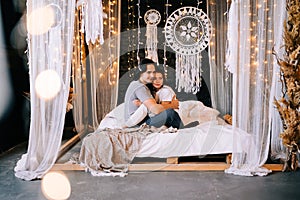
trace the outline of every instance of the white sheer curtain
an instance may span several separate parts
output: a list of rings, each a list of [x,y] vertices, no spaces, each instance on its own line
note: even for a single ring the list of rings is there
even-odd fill
[[[210,41],[209,50],[210,72],[211,93],[212,107],[220,111],[221,115],[227,114],[231,114],[232,106],[232,74],[228,72],[225,68],[225,56],[226,52],[227,32],[228,15],[227,11],[229,5],[226,0],[208,0],[207,8],[209,17],[213,28],[212,33],[212,37]]]
[[[66,110],[66,106],[69,93],[73,35],[75,0],[68,0],[64,1],[58,0],[27,0],[27,17],[28,39],[28,52],[30,73],[31,111],[30,138],[27,151],[18,162],[15,168],[15,175],[20,178],[26,180],[30,180],[42,177],[53,165],[57,157],[60,148]],[[54,85],[61,89],[51,97],[46,98],[52,91]],[[50,75],[46,73],[51,71]]]
[[[242,152],[237,148],[240,143],[238,137],[234,134],[234,148],[232,164],[230,168],[225,171],[228,173],[250,176],[257,175],[267,175],[270,171],[262,167],[268,158],[270,142],[271,129],[270,125],[277,123],[274,119],[272,111],[274,106],[273,101],[276,88],[274,83],[278,80],[276,76],[276,70],[277,66],[272,51],[274,44],[278,45],[282,42],[281,38],[283,22],[283,16],[286,11],[282,1],[280,0],[233,0],[230,8],[228,34],[228,52],[227,63],[228,67],[233,73],[233,126],[245,130],[251,135],[251,139],[247,145],[247,150]],[[278,135],[280,131],[277,128],[272,130],[273,138],[278,141]]]
[[[269,128],[271,128],[271,147],[270,145],[271,150],[270,155],[273,160],[281,159],[285,160],[286,156],[285,152],[286,150],[279,135],[283,132],[283,127],[278,110],[276,108],[273,103],[274,102],[274,98],[279,99],[282,97],[282,84],[280,80],[280,66],[275,61],[274,65],[273,70],[272,89],[271,87],[270,97],[271,95],[269,106],[270,104],[270,116],[271,120],[270,121]],[[283,36],[284,31],[284,27],[283,25],[285,20],[287,16],[286,7],[286,1],[281,1],[277,0],[274,9],[273,18],[277,19],[273,21],[275,29],[274,34],[274,49],[279,57],[283,58],[285,52]]]

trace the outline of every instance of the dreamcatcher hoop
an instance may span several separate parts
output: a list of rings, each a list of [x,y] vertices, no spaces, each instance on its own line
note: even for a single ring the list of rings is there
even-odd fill
[[[183,7],[174,11],[168,18],[166,22],[165,29],[165,35],[166,41],[171,48],[177,53],[185,55],[192,55],[197,54],[204,50],[208,46],[211,36],[212,26],[210,21],[208,17],[202,10],[195,7]]]
[[[210,21],[208,17],[202,10],[195,7],[183,7],[176,10],[167,18],[165,28],[165,38],[166,42],[176,53],[176,86],[179,92],[180,92],[182,88],[186,92],[191,92],[196,93],[200,91],[201,83],[201,76],[202,72],[201,67],[201,53],[209,44],[211,36],[212,26]]]
[[[158,11],[154,9],[151,9],[147,11],[144,16],[144,19],[147,25],[155,25],[155,26],[159,24],[161,20],[161,16],[159,12],[160,11]]]

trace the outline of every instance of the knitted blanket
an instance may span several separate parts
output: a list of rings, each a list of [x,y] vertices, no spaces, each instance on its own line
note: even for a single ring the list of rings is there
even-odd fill
[[[79,157],[79,162],[89,171],[95,176],[106,176],[117,175],[121,176],[126,175],[129,165],[132,161],[135,156],[138,152],[144,139],[149,134],[158,132],[161,130],[158,128],[152,127],[145,125],[143,125],[138,128],[114,129],[110,129],[96,130],[95,132],[91,133],[84,138],[82,144]]]

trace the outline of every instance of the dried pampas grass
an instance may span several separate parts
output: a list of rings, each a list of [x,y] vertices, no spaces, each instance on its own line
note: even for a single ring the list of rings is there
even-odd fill
[[[280,64],[281,80],[284,88],[282,92],[283,96],[279,101],[275,99],[274,103],[277,108],[279,113],[282,120],[284,131],[280,135],[281,138],[284,145],[287,149],[287,155],[283,171],[295,171],[298,166],[298,160],[300,137],[300,68],[300,19],[300,0],[287,0],[287,9],[288,17],[285,23],[285,29],[284,36],[286,56],[285,56],[284,60],[279,59],[275,53],[277,59],[279,66]]]

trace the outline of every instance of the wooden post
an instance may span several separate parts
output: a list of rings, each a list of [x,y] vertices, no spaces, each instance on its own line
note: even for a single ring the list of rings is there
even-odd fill
[[[178,163],[179,158],[177,157],[170,157],[169,159],[168,157],[166,163],[169,164],[178,164],[179,162]]]

